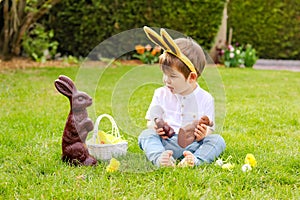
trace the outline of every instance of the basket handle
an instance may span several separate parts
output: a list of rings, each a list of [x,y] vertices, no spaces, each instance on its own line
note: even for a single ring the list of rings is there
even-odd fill
[[[103,114],[99,116],[98,117],[94,126],[94,131],[93,138],[95,141],[98,135],[98,127],[100,123],[101,120],[105,117],[109,119],[112,125],[111,135],[112,134],[114,136],[119,138],[120,136],[119,130],[115,121],[112,116],[111,116],[107,114]]]

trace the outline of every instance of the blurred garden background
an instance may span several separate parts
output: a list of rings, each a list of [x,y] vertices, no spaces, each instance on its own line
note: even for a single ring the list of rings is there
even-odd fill
[[[14,56],[24,56],[40,62],[46,60],[68,58],[73,60],[86,57],[99,43],[121,32],[136,28],[141,28],[145,25],[152,27],[161,27],[177,31],[195,39],[210,55],[216,63],[226,64],[226,66],[237,66],[246,62],[246,66],[252,66],[258,58],[269,59],[300,60],[300,10],[298,0],[281,1],[277,0],[258,0],[250,1],[234,0],[188,1],[184,3],[176,0],[171,2],[166,0],[156,1],[149,1],[65,0],[21,0],[17,1],[7,0],[0,0],[0,47],[2,60],[9,60]],[[132,59],[133,52],[129,52],[121,57],[124,59]],[[145,45],[136,40],[135,45]],[[237,53],[244,53],[240,58]],[[238,56],[233,59],[233,53]],[[123,44],[127,41],[119,41]]]

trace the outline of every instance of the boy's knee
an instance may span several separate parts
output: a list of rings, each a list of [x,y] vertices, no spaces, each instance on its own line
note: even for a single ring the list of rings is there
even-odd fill
[[[156,136],[157,135],[155,131],[152,129],[145,129],[147,130],[143,130],[141,134],[140,134],[138,138],[139,140],[145,138],[147,138],[151,136]]]
[[[216,143],[214,144],[222,149],[222,151],[226,148],[226,144],[224,139],[221,135],[217,134],[211,134],[209,135],[205,138],[213,142],[214,143]]]
[[[138,139],[138,144],[141,149],[144,150],[144,148],[150,145],[150,146],[154,144],[153,143],[161,142],[160,136],[158,135],[154,129],[147,129],[143,131],[142,132],[139,136]]]
[[[141,134],[139,135],[138,139],[138,143],[140,144],[142,140],[147,139],[149,139],[149,137],[158,137],[158,136],[154,130],[152,129],[145,129],[147,130],[143,130]]]

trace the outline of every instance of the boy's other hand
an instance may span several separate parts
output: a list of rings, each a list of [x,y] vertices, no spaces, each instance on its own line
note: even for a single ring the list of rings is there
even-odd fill
[[[157,134],[161,136],[159,137],[162,137],[162,139],[166,139],[169,138],[166,134],[163,128],[158,128],[155,124],[154,129],[155,129]]]
[[[202,125],[197,125],[196,129],[195,127],[195,131],[194,133],[196,141],[199,141],[205,138],[207,134],[207,126],[204,124],[200,124]]]

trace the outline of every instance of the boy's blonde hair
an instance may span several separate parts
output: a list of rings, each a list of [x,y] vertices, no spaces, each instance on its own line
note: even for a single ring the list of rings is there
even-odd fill
[[[200,76],[205,66],[206,62],[206,61],[205,55],[200,45],[190,38],[179,38],[174,40],[174,41],[177,45],[182,53],[192,62],[196,70],[198,77]],[[170,53],[166,52],[159,57],[159,64],[160,64],[163,71],[166,71],[173,67],[183,74],[186,79],[188,78],[188,77],[191,72],[189,68],[179,59],[175,56]]]

